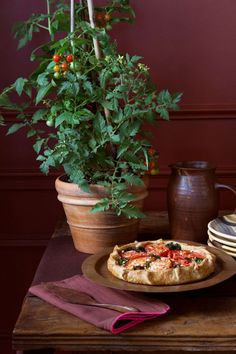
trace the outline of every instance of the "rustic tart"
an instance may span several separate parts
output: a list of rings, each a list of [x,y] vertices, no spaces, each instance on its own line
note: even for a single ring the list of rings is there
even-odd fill
[[[176,285],[198,281],[207,277],[214,272],[215,268],[216,256],[207,250],[204,245],[197,246],[188,244],[180,241],[175,241],[159,239],[154,241],[149,241],[135,242],[120,246],[115,246],[107,262],[108,270],[116,277],[125,281],[132,283],[152,285]]]

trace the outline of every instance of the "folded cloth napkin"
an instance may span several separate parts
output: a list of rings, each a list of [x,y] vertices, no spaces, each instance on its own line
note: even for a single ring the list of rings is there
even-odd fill
[[[138,293],[132,294],[125,291],[107,288],[94,283],[80,275],[77,275],[67,279],[48,283],[48,284],[55,285],[87,293],[91,296],[99,303],[106,303],[130,306],[134,306],[141,312],[134,312],[120,313],[114,310],[92,306],[89,307],[90,311],[88,311],[88,305],[72,304],[64,301],[48,291],[43,284],[34,285],[29,290],[30,293],[39,297],[49,303],[101,328],[117,334],[144,321],[155,318],[166,313],[169,309],[168,305],[155,299],[148,299]]]

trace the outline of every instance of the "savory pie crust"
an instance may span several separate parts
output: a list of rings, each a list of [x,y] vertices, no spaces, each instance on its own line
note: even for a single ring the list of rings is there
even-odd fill
[[[108,270],[116,277],[131,283],[154,285],[176,285],[193,282],[206,278],[215,270],[215,266],[216,256],[207,250],[205,246],[194,246],[180,241],[166,240],[159,239],[155,241],[148,241],[136,242],[120,246],[116,246],[110,255],[107,264]],[[167,247],[170,243],[179,245],[182,251],[190,252],[190,254],[200,254],[202,258],[193,257],[187,266],[182,264],[178,264],[171,260],[171,257],[158,257],[158,259],[150,260],[154,257],[148,258],[148,268],[140,269],[143,266],[137,266],[133,268],[123,264],[118,263],[119,258],[122,259],[122,252],[128,252],[125,250],[134,250],[142,248],[148,245],[156,247]],[[141,261],[141,256],[135,261],[132,260],[132,264]],[[169,266],[171,261],[174,266]],[[171,251],[177,253],[180,251]]]

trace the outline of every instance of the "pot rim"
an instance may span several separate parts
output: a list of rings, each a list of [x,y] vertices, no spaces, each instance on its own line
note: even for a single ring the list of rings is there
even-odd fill
[[[55,185],[56,189],[59,194],[64,194],[64,192],[68,195],[74,196],[75,195],[80,195],[81,197],[96,198],[99,196],[99,199],[102,198],[110,196],[105,187],[97,184],[91,184],[89,185],[90,189],[90,192],[86,192],[81,189],[76,183],[70,182],[65,179],[67,178],[66,174],[63,174],[56,178]],[[146,194],[147,193],[148,181],[144,180],[144,184],[141,186],[132,185],[134,186],[127,186],[127,191],[135,195],[140,194]]]
[[[215,170],[217,166],[208,161],[202,160],[184,160],[182,161],[178,161],[174,163],[168,165],[169,168],[179,170],[187,170],[192,171],[201,170]]]

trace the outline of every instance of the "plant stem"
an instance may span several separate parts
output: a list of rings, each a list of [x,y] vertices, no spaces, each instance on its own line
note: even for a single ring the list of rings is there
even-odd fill
[[[48,22],[48,29],[51,40],[54,40],[54,36],[52,31],[51,20],[50,15],[51,17],[50,6],[50,0],[47,0],[47,6]]]
[[[46,30],[49,31],[49,28],[45,26],[38,23],[36,23],[34,24],[38,26],[38,27]]]

